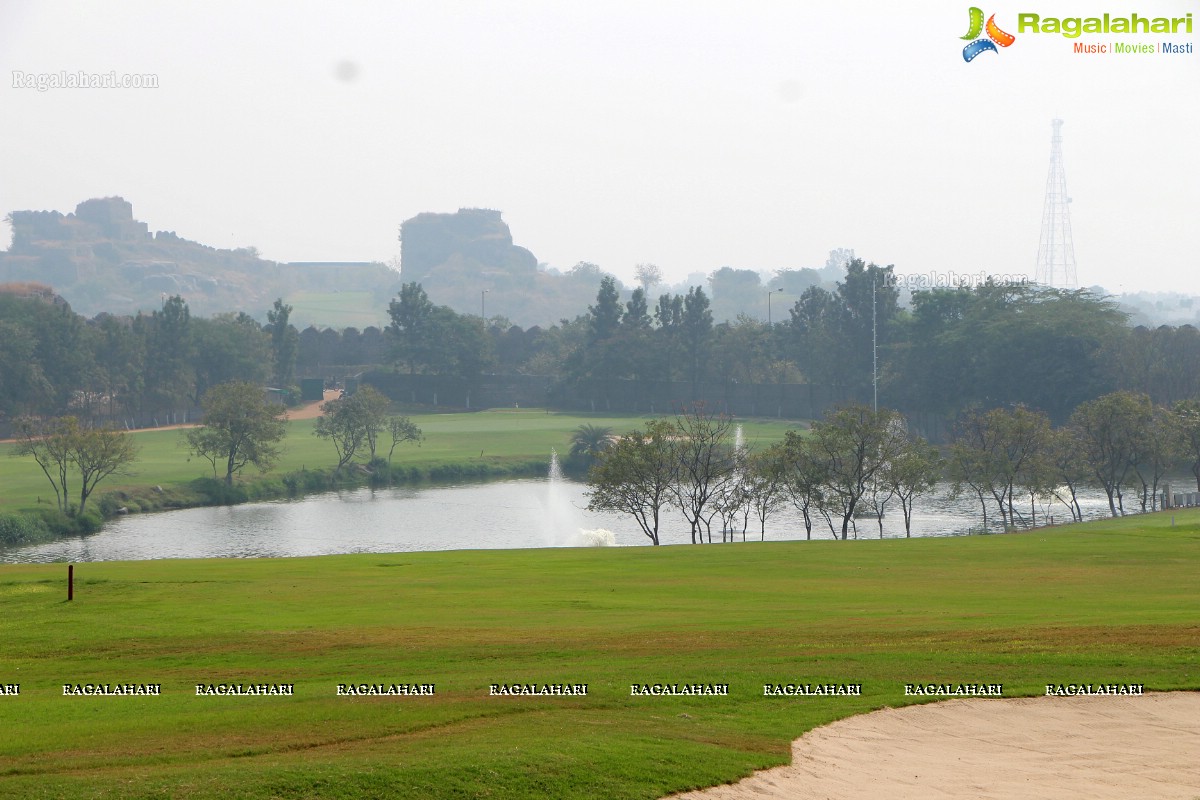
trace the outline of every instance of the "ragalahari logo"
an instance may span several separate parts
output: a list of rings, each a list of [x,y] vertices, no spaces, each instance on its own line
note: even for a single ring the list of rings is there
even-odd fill
[[[1001,47],[1009,47],[1015,40],[1014,36],[1002,30],[995,24],[995,14],[988,18],[985,26],[983,10],[976,7],[969,8],[970,26],[967,34],[960,38],[972,41],[962,49],[964,61],[969,62],[985,51],[998,52],[997,45]],[[986,31],[987,38],[980,38],[980,34]]]

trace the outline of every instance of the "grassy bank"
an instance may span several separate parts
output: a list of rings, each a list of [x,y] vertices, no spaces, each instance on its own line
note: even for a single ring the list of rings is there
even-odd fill
[[[1200,565],[1200,513],[1177,511],[1174,517],[1155,515],[1005,536],[655,548],[426,553],[273,560],[104,563],[77,565],[76,600],[66,603],[64,565],[1,566],[0,684],[20,683],[20,696],[0,696],[0,797],[351,798],[365,797],[640,798],[722,781],[787,760],[789,740],[832,719],[905,702],[904,682],[1003,683],[1005,695],[1040,694],[1048,683],[1143,683],[1148,690],[1200,688],[1197,569]],[[862,697],[763,698],[763,683],[827,682],[862,683]],[[62,697],[62,683],[162,683],[161,697]],[[195,697],[196,683],[295,683],[293,697]],[[630,697],[630,683],[728,683],[729,697]],[[490,683],[588,683],[586,697],[489,697]],[[344,683],[435,683],[433,697],[336,697],[336,685]]]
[[[215,485],[209,462],[188,455],[179,430],[155,430],[133,433],[140,453],[129,474],[113,476],[94,495],[96,514],[79,525],[53,512],[54,491],[32,458],[11,458],[12,444],[0,444],[0,544],[30,543],[63,534],[85,532],[100,525],[100,511],[110,517],[118,507],[136,512],[301,495],[342,486],[367,484],[372,478],[351,468],[336,476],[331,470],[336,461],[333,445],[312,435],[314,420],[289,421],[282,457],[268,474],[247,470],[230,493]],[[407,483],[535,474],[544,471],[552,449],[565,454],[570,446],[571,432],[582,423],[610,427],[618,434],[641,425],[647,417],[552,413],[535,409],[505,409],[480,412],[412,415],[426,438],[419,446],[404,443],[394,452],[392,483]],[[749,444],[778,440],[793,423],[748,420],[742,424]],[[389,481],[378,475],[374,480],[385,486]]]

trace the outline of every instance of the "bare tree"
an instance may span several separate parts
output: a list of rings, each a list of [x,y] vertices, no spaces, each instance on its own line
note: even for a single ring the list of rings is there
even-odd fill
[[[644,430],[630,431],[599,454],[589,473],[588,508],[594,511],[611,511],[630,514],[654,545],[660,544],[659,527],[662,510],[670,503],[672,487],[677,479],[679,463],[675,450],[675,427],[664,419],[647,422]]]
[[[56,493],[56,506],[64,513],[68,511],[69,502],[70,459],[72,442],[78,431],[78,420],[74,417],[45,419],[29,416],[17,418],[15,425],[17,444],[10,454],[15,457],[30,456],[37,463]]]
[[[83,514],[88,500],[98,484],[109,476],[122,470],[137,457],[137,448],[127,433],[109,427],[97,428],[82,425],[75,416],[44,420],[25,416],[17,420],[18,442],[11,455],[33,457],[55,490],[58,508],[65,513]],[[78,473],[80,483],[78,508],[73,508],[70,501],[69,480],[72,473]]]
[[[736,478],[736,462],[730,440],[732,418],[723,414],[712,414],[701,404],[697,403],[676,414],[674,422],[678,462],[678,478],[673,487],[675,504],[690,524],[692,544],[704,542],[704,533],[711,544],[711,524],[719,509],[714,501],[724,493],[729,483]]]
[[[423,438],[421,429],[406,416],[393,416],[387,419],[388,428],[391,438],[391,443],[388,453],[388,461],[390,465],[395,448],[402,443],[411,441],[419,443]]]
[[[89,498],[97,485],[107,477],[122,470],[137,457],[137,448],[132,439],[126,432],[109,427],[96,428],[82,427],[74,446],[72,460],[79,471],[81,481],[78,513],[83,514]]]
[[[760,524],[760,539],[765,542],[765,526],[767,519],[786,504],[788,497],[786,474],[781,461],[773,450],[769,449],[765,451],[751,454],[746,458],[743,477],[743,485],[748,498],[748,507]]]
[[[646,296],[649,296],[652,288],[662,282],[662,272],[659,267],[651,263],[641,263],[636,265],[634,274],[637,281],[641,286]]]
[[[794,507],[801,513],[806,529],[806,539],[811,539],[814,516],[819,513],[824,516],[824,485],[826,474],[824,466],[816,457],[811,442],[796,431],[787,431],[783,442],[773,445],[768,452],[775,463],[787,495]]]

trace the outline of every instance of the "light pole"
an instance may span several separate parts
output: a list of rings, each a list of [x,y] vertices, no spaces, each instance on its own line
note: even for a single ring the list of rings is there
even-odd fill
[[[485,303],[485,296],[490,290],[485,289],[481,291],[481,318],[486,324]]]
[[[873,276],[872,293],[872,364],[873,402],[873,410],[877,415],[878,409],[877,355],[877,331],[876,308],[876,280]]]
[[[779,292],[780,294],[783,290],[783,287],[778,288],[769,290],[767,294],[768,298],[768,327],[772,327],[771,304],[771,298],[773,294]]]

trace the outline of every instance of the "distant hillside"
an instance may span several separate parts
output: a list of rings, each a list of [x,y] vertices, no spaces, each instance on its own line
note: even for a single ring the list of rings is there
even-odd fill
[[[131,203],[119,197],[85,200],[69,215],[54,211],[14,211],[8,216],[12,227],[12,246],[0,254],[0,283],[36,282],[53,285],[77,312],[90,316],[103,311],[120,314],[158,308],[164,296],[181,295],[195,314],[206,315],[238,309],[261,318],[275,299],[299,292],[355,292],[359,301],[366,297],[379,312],[399,288],[398,274],[379,263],[318,263],[284,264],[261,259],[253,248],[219,249],[184,239],[169,231],[150,233],[146,223],[135,220]]]
[[[403,282],[419,282],[433,303],[450,306],[461,313],[484,314],[490,318],[500,315],[521,326],[547,325],[584,313],[589,303],[594,303],[602,272],[595,265],[581,264],[564,275],[541,269],[532,251],[514,244],[508,225],[502,220],[500,210],[463,208],[454,213],[422,213],[401,224],[401,270]]]
[[[422,213],[402,223],[401,274],[378,262],[275,262],[260,258],[254,248],[219,249],[179,237],[172,231],[150,232],[146,223],[134,219],[132,203],[118,197],[85,200],[71,213],[23,210],[9,214],[13,235],[11,249],[0,252],[0,283],[49,283],[79,313],[89,317],[101,312],[127,314],[157,309],[165,296],[181,295],[194,315],[206,316],[229,311],[243,311],[261,320],[277,296],[294,306],[293,323],[301,327],[363,327],[386,324],[388,302],[397,295],[402,282],[420,282],[432,301],[462,313],[504,317],[520,326],[549,325],[585,312],[596,296],[603,273],[594,264],[580,263],[564,274],[544,268],[529,250],[516,245],[500,211],[488,209],[461,209],[454,213]]]

